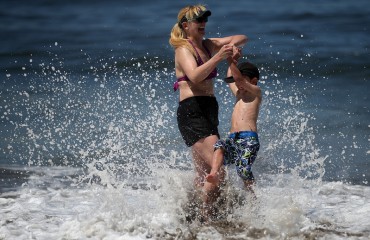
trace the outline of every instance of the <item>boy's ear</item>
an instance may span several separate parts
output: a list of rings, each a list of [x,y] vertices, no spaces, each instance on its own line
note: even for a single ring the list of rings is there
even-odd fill
[[[258,82],[258,78],[257,77],[253,77],[251,80],[251,83],[255,84],[256,86]]]

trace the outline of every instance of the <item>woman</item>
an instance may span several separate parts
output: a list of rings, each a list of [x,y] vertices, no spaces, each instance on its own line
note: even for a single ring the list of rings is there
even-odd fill
[[[188,6],[181,9],[178,15],[178,20],[172,29],[169,42],[175,50],[175,68],[177,80],[174,85],[174,90],[179,89],[179,104],[177,112],[177,119],[180,132],[187,146],[191,148],[196,174],[195,184],[200,188],[203,184],[205,177],[210,171],[212,164],[213,146],[219,138],[218,127],[218,104],[214,95],[213,78],[217,76],[217,71],[216,66],[223,60],[233,55],[233,47],[244,45],[247,41],[246,35],[237,35],[221,38],[214,38],[204,39],[208,18],[212,13],[202,5],[195,6]]]

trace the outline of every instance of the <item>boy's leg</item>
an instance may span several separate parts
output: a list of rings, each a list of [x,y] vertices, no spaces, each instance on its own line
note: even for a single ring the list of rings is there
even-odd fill
[[[209,173],[212,167],[213,155],[214,153],[213,148],[213,144],[218,140],[218,136],[214,135],[212,135],[205,138],[201,139],[192,146],[191,149],[192,149],[193,161],[195,168],[196,172],[195,185],[197,187],[203,187],[203,182],[204,184],[206,174]]]
[[[208,219],[212,214],[213,208],[212,204],[216,201],[220,194],[220,182],[224,180],[225,173],[223,168],[221,168],[223,163],[224,153],[223,149],[219,148],[214,151],[212,163],[212,168],[210,174],[206,175],[206,180],[203,187],[203,199],[202,216],[204,221],[208,221]]]
[[[251,193],[252,194],[252,198],[256,200],[257,198],[253,189],[254,185],[255,185],[255,181],[253,180],[243,180],[244,186],[246,190],[247,191]]]
[[[249,137],[251,138],[246,138],[241,141],[239,146],[238,147],[239,152],[240,150],[240,155],[239,153],[240,158],[236,161],[236,167],[238,175],[243,179],[244,186],[246,190],[253,193],[254,195],[253,187],[255,183],[255,180],[252,171],[252,166],[257,156],[257,153],[259,149],[259,143],[257,139],[255,138]]]
[[[224,154],[224,150],[221,148],[219,148],[214,151],[212,165],[211,172],[206,177],[207,182],[218,185],[220,180],[220,176],[221,172],[220,171],[221,167],[223,164]]]
[[[216,198],[218,197],[213,195],[218,192],[220,179],[224,174],[221,175],[221,168],[223,161],[223,153],[224,153],[223,149],[219,148],[214,151],[213,156],[210,173],[206,175],[205,180],[203,191],[205,196],[204,203],[208,203]]]

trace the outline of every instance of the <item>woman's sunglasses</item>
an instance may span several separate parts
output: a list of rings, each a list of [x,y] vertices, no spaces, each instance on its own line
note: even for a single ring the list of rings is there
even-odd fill
[[[198,23],[208,22],[208,17],[202,17],[204,16],[200,17],[190,20],[188,21],[196,21]]]

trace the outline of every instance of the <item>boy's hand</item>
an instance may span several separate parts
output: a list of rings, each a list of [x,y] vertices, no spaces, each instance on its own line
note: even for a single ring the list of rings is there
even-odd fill
[[[242,55],[241,52],[241,48],[239,48],[233,45],[233,49],[232,56],[229,56],[227,59],[227,60],[229,64],[233,63],[237,64],[237,63],[239,59]]]
[[[231,56],[227,58],[227,61],[229,65],[233,63],[237,64],[237,60],[235,59]]]
[[[233,46],[233,54],[232,58],[236,61],[238,61],[238,60],[242,55],[241,50],[242,49],[235,46]]]

